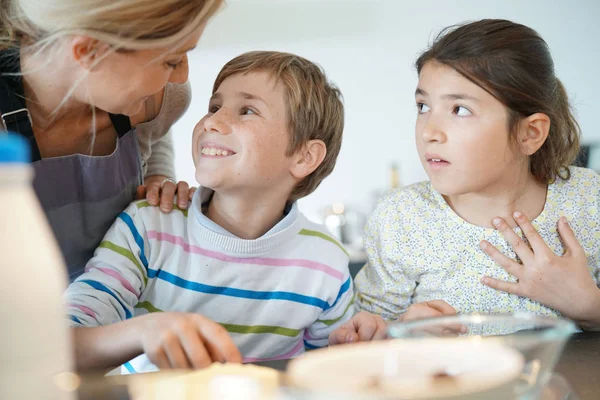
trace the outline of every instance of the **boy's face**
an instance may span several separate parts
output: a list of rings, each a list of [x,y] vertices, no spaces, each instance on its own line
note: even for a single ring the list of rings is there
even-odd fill
[[[265,72],[254,72],[246,74],[236,74],[225,79],[211,98],[208,113],[194,128],[192,153],[196,169],[196,178],[199,184],[223,193],[244,194],[290,193],[296,183],[290,171],[293,160],[285,155],[289,140],[284,87]]]

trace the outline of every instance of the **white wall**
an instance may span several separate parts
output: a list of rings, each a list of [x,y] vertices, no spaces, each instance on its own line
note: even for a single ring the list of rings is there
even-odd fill
[[[415,59],[440,29],[448,25],[483,18],[505,18],[531,26],[548,42],[555,60],[557,74],[566,86],[573,100],[586,141],[600,140],[600,130],[595,125],[595,116],[600,108],[600,0],[503,0],[426,1],[382,0],[378,1],[336,0],[323,1],[311,0],[228,0],[228,5],[209,25],[198,48],[190,54],[193,100],[189,111],[174,127],[177,177],[194,183],[194,169],[190,154],[191,132],[197,121],[205,114],[214,78],[224,63],[243,52],[251,50],[278,50],[297,53],[322,65],[332,80],[339,85],[345,97],[346,121],[343,146],[334,173],[324,181],[317,191],[300,202],[300,207],[309,217],[318,220],[325,205],[340,201],[368,212],[372,203],[373,193],[388,186],[388,167],[393,162],[401,163],[401,182],[407,184],[427,178],[417,158],[413,137],[415,116],[414,91],[417,80],[413,65]]]

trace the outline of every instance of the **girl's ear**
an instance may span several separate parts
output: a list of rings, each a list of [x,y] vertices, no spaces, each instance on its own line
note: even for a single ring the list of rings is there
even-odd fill
[[[545,113],[537,113],[523,119],[520,123],[518,139],[521,150],[525,155],[533,155],[545,142],[548,136],[551,123],[550,119]]]

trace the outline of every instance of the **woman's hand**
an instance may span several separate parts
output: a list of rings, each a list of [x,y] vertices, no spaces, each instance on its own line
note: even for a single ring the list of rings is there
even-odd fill
[[[163,313],[153,313],[144,317],[144,321],[139,330],[139,337],[141,348],[151,361],[160,368],[195,369],[207,367],[214,362],[225,362],[242,363],[242,356],[227,331],[220,325],[198,314],[167,312]]]
[[[172,209],[175,195],[177,195],[178,202],[177,206],[181,209],[187,209],[188,206],[196,189],[194,187],[190,188],[186,182],[182,181],[176,183],[170,178],[160,175],[155,175],[146,178],[145,182],[145,186],[138,186],[136,195],[136,199],[141,199],[146,198],[149,204],[153,206],[160,206],[161,211],[168,214]]]
[[[482,283],[494,289],[529,298],[556,310],[565,316],[579,322],[584,329],[600,328],[600,290],[589,272],[585,253],[570,227],[565,217],[559,218],[558,229],[565,247],[565,254],[559,257],[551,250],[524,214],[516,211],[513,216],[529,242],[531,249],[502,218],[494,219],[493,224],[503,235],[523,263],[520,264],[504,255],[487,241],[481,241],[481,249],[509,273],[517,278],[517,282],[508,282],[487,277],[482,277]]]

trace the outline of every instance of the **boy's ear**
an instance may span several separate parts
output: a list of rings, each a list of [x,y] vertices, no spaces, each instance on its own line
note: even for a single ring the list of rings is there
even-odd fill
[[[78,35],[71,38],[71,51],[73,58],[79,65],[88,70],[92,69],[97,62],[102,59],[110,49],[110,46],[95,39],[88,36]]]
[[[303,148],[294,155],[294,161],[290,169],[292,176],[299,180],[303,179],[316,170],[319,165],[323,162],[327,151],[325,143],[321,140],[310,140]]]
[[[520,147],[522,152],[527,155],[533,155],[545,142],[548,136],[551,123],[550,119],[545,113],[535,113],[521,121],[520,126],[520,130],[518,138]]]

